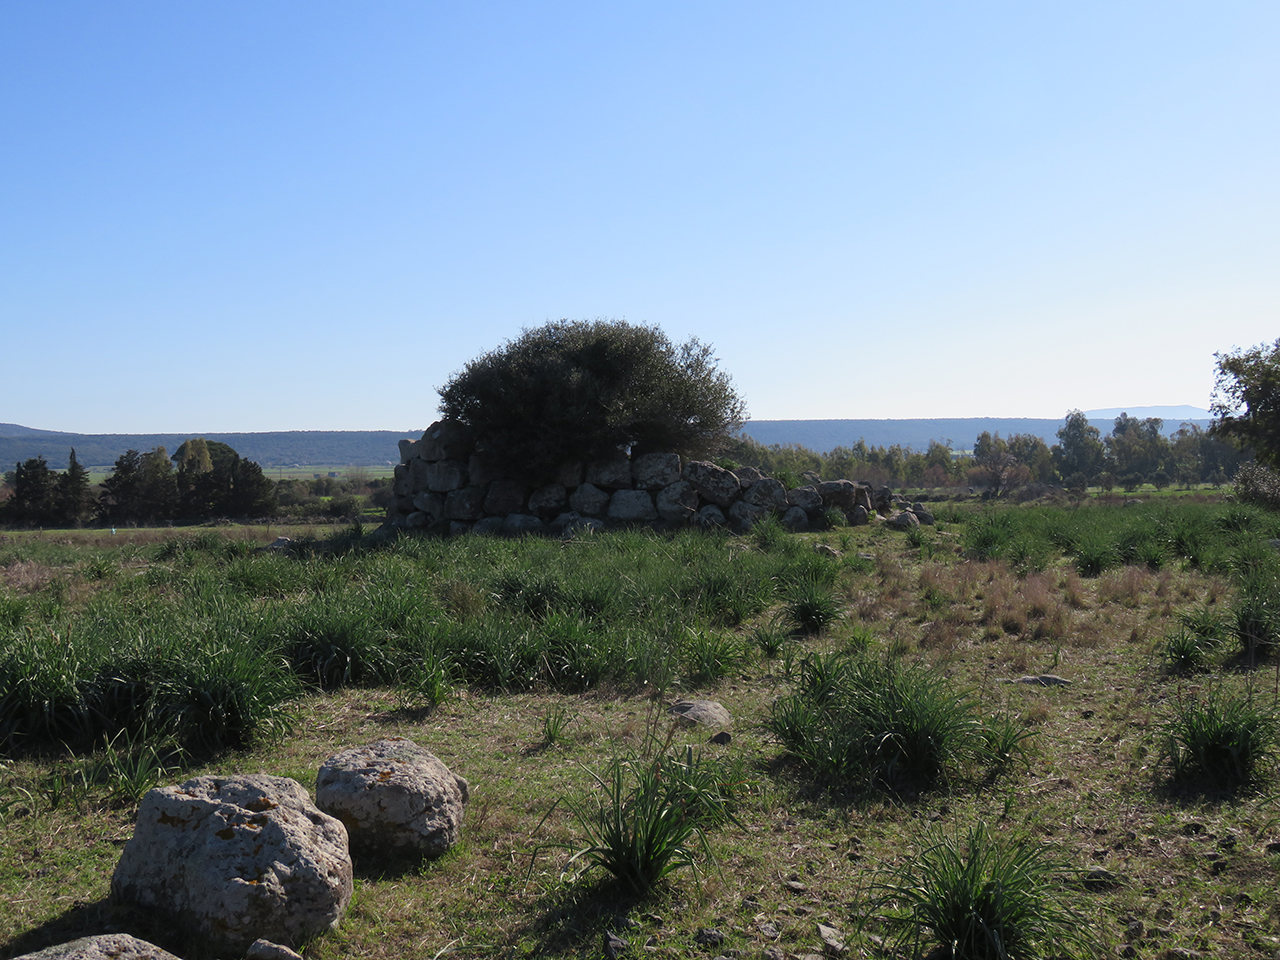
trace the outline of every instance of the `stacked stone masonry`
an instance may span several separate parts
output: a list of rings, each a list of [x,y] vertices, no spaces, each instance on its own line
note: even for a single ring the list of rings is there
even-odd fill
[[[822,481],[792,489],[748,466],[732,472],[707,461],[683,461],[675,453],[656,453],[564,466],[552,482],[535,484],[500,474],[477,449],[467,426],[447,419],[431,425],[419,440],[400,440],[400,464],[395,467],[392,505],[387,518],[389,525],[455,535],[471,531],[499,534],[547,533],[570,534],[589,529],[641,525],[664,529],[690,525],[727,526],[742,533],[767,515],[777,516],[788,529],[799,530],[822,524],[827,510],[840,510],[850,524],[868,523],[872,516],[894,514],[902,505],[890,490],[848,480]]]

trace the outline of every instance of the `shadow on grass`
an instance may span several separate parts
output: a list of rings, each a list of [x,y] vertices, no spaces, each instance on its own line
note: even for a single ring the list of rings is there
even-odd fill
[[[592,884],[579,884],[560,887],[540,899],[535,909],[536,917],[520,934],[537,943],[537,955],[554,955],[584,948],[594,943],[599,947],[611,934],[627,939],[634,939],[627,931],[636,924],[628,916],[635,908],[649,900],[616,880],[608,879]],[[637,954],[639,945],[632,943],[630,953]]]
[[[82,938],[107,934],[128,934],[181,956],[197,955],[191,952],[196,946],[175,938],[174,925],[166,923],[152,912],[113,905],[107,898],[95,901],[77,903],[63,913],[0,945],[0,958],[16,957]]]

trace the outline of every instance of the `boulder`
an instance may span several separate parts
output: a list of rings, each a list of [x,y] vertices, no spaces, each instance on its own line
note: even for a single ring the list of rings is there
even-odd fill
[[[741,495],[741,484],[736,474],[705,461],[690,461],[685,464],[681,478],[692,484],[704,499],[722,509],[726,509]]]
[[[567,489],[575,488],[583,482],[584,464],[580,462],[575,462],[563,465],[556,471],[553,481],[562,485]]]
[[[652,453],[639,456],[632,461],[632,480],[634,487],[644,490],[656,491],[675,483],[680,479],[681,468],[679,455],[672,453]]]
[[[857,504],[846,515],[849,522],[854,526],[867,525],[870,521],[871,513],[863,504]]]
[[[747,487],[765,478],[766,475],[756,467],[748,466],[742,466],[732,471],[739,480],[743,487]]]
[[[500,470],[491,457],[483,453],[475,453],[468,459],[467,468],[470,484],[478,486],[486,486],[495,480],[502,478]]]
[[[622,522],[643,522],[657,519],[658,515],[652,495],[647,490],[622,489],[615,491],[610,500],[607,515],[609,519]]]
[[[568,501],[567,492],[565,486],[559,483],[551,483],[535,489],[528,498],[528,507],[529,511],[543,518],[554,516],[565,511]]]
[[[429,479],[428,475],[431,464],[421,459],[415,459],[408,462],[408,483],[410,495],[418,493],[429,489]]]
[[[803,530],[807,528],[809,524],[809,517],[806,511],[798,506],[791,506],[786,510],[781,519],[781,523],[789,530],[794,532]]]
[[[520,536],[541,533],[545,531],[545,525],[540,518],[528,514],[518,513],[512,513],[505,516],[502,527],[503,533],[509,536]]]
[[[393,469],[393,477],[392,490],[394,495],[398,497],[410,496],[411,494],[409,475],[409,467],[405,464],[396,464]]]
[[[753,483],[743,494],[742,498],[744,502],[771,510],[782,510],[786,504],[786,492],[781,482],[775,479],[766,477]]]
[[[504,532],[505,517],[497,516],[489,516],[479,520],[471,527],[471,531],[479,535],[492,536],[501,536]]]
[[[671,706],[670,713],[692,725],[700,725],[714,727],[726,727],[732,725],[732,718],[728,710],[718,702],[710,700],[680,700]]]
[[[413,505],[415,509],[427,515],[432,523],[444,518],[445,500],[443,494],[430,492],[420,492],[413,499]]]
[[[655,506],[660,517],[667,521],[675,523],[689,523],[695,515],[699,500],[698,494],[694,486],[686,481],[676,481],[659,491],[655,498]]]
[[[747,532],[769,512],[763,507],[750,504],[743,500],[739,500],[733,504],[729,510],[728,515],[732,528],[739,532]]]
[[[696,515],[696,523],[701,526],[708,527],[716,526],[719,527],[725,526],[727,522],[724,512],[718,507],[713,504],[708,504],[701,508]]]
[[[483,514],[486,489],[482,487],[470,486],[461,489],[448,492],[445,498],[444,517],[449,520],[471,521],[479,519]]]
[[[569,504],[572,509],[581,515],[589,517],[599,517],[604,515],[608,508],[611,496],[605,491],[590,483],[583,483],[569,496]]]
[[[603,521],[593,518],[585,518],[573,512],[559,516],[552,524],[558,528],[559,535],[566,539],[593,534],[606,528]],[[561,519],[569,517],[562,524]]]
[[[497,480],[490,484],[484,500],[483,508],[485,513],[496,515],[505,515],[523,511],[528,491],[524,484],[517,481],[507,480]]]
[[[585,471],[585,482],[600,487],[619,489],[631,487],[631,463],[626,457],[604,461],[594,461],[587,464]]]
[[[935,516],[930,512],[921,503],[916,503],[911,506],[911,511],[920,523],[926,525],[935,525]]]
[[[415,529],[427,526],[431,520],[425,512],[416,511],[407,515],[404,519],[403,525],[407,528]]]
[[[288,947],[273,943],[265,939],[260,939],[251,944],[246,952],[244,960],[302,960],[301,955]]]
[[[443,493],[461,488],[467,485],[467,478],[466,466],[460,461],[447,459],[438,461],[427,463],[425,472],[426,488],[431,491]]]
[[[452,537],[461,536],[473,531],[474,523],[462,520],[449,520],[448,527],[448,535]]]
[[[823,510],[822,500],[816,489],[807,486],[792,489],[787,492],[786,501],[789,505],[799,507],[811,515],[819,513]]]
[[[470,428],[458,421],[452,420],[442,420],[432,424],[424,433],[419,443],[419,457],[424,460],[433,461],[450,459],[465,460],[471,455],[474,438]]]
[[[411,440],[406,438],[398,441],[400,458],[401,463],[407,463],[418,457],[420,441]]]
[[[111,881],[112,901],[156,913],[199,937],[209,953],[241,955],[259,937],[294,947],[336,925],[351,899],[353,883],[347,833],[341,822],[315,808],[303,786],[290,779],[257,774],[226,777],[205,776],[149,791],[140,805],[134,835],[125,845]]]
[[[82,938],[18,957],[14,960],[180,960],[176,956],[148,942],[123,933],[113,933]]]
[[[468,781],[452,773],[444,763],[412,740],[396,737],[343,751],[325,761],[319,770],[316,787],[316,805],[345,824],[354,856],[364,858],[397,857],[438,857],[459,841],[465,805],[470,797]]]
[[[892,529],[899,530],[909,530],[919,526],[920,522],[913,512],[908,510],[902,511],[895,515],[887,521],[887,525]]]
[[[824,481],[818,484],[816,490],[820,497],[824,506],[836,508],[846,512],[850,511],[854,507],[857,484],[848,480],[840,480]]]

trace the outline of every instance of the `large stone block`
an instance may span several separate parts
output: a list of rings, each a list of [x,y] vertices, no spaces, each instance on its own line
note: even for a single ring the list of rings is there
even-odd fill
[[[766,477],[754,482],[743,494],[742,499],[750,504],[772,510],[782,510],[786,504],[786,493],[784,487],[778,480]]]
[[[490,484],[484,501],[484,509],[486,513],[496,515],[505,515],[522,511],[525,506],[528,491],[526,486],[518,481],[506,480],[497,480]]]
[[[418,457],[420,441],[405,439],[398,440],[400,459],[401,463],[407,463]]]
[[[572,492],[569,498],[569,504],[574,511],[586,517],[598,517],[603,516],[608,508],[610,496],[607,492],[589,483],[584,483]]]
[[[259,937],[294,947],[335,926],[351,899],[353,883],[347,833],[341,822],[314,807],[304,787],[293,780],[259,774],[230,777],[199,776],[180,785],[151,789],[140,804],[134,835],[124,847],[110,884],[113,901],[156,913],[196,935],[210,954],[240,956]]]
[[[470,456],[474,442],[473,432],[466,425],[454,420],[442,420],[434,423],[425,431],[419,443],[419,455],[423,460],[434,461],[448,459],[465,460]]]
[[[559,483],[552,483],[538,488],[529,495],[527,506],[530,512],[544,519],[553,517],[564,511],[568,503],[568,496],[565,486]]]
[[[637,522],[657,519],[658,515],[652,495],[646,490],[623,489],[615,491],[610,500],[607,514],[609,519],[624,522]]]
[[[626,457],[604,461],[594,461],[587,464],[585,470],[585,482],[600,487],[612,489],[622,489],[631,487],[631,463]]]
[[[681,480],[673,483],[659,491],[655,498],[655,505],[659,515],[662,519],[675,523],[691,522],[698,506],[699,498],[696,488],[690,483]]]
[[[466,467],[461,461],[446,459],[425,464],[426,468],[426,488],[431,491],[444,493],[464,487],[468,482]]]
[[[727,509],[741,494],[741,485],[738,478],[735,474],[712,463],[704,461],[690,461],[685,464],[682,473],[682,479],[692,484],[703,498],[722,509]]]
[[[471,521],[479,519],[483,515],[483,511],[486,489],[478,486],[470,486],[457,490],[451,491],[446,495],[444,514],[445,519],[457,521]]]
[[[672,453],[652,453],[639,456],[632,460],[632,480],[634,487],[645,490],[656,491],[680,480],[681,466],[679,455]]]

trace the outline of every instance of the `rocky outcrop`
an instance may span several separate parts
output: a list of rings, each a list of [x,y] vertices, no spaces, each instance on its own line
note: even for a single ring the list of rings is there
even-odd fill
[[[469,797],[468,781],[452,773],[443,762],[414,742],[403,738],[393,738],[350,749],[329,758],[319,769],[316,788],[317,806],[346,825],[352,853],[359,858],[440,857],[460,839],[465,804]]]
[[[112,900],[162,915],[199,938],[210,954],[240,956],[259,937],[293,947],[335,926],[348,905],[354,888],[346,828],[339,821],[315,808],[303,786],[290,779],[263,775],[245,775],[227,778],[208,776],[149,791],[140,806],[134,835],[125,846],[111,881]]]

